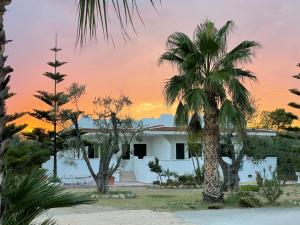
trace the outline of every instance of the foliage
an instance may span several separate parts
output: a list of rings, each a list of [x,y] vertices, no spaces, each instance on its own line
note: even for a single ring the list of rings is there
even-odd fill
[[[253,193],[249,192],[240,192],[239,195],[239,203],[240,207],[245,208],[254,208],[261,207],[262,205],[260,201]]]
[[[137,1],[135,0],[130,1],[128,0],[123,0],[119,2],[116,2],[112,0],[78,0],[78,25],[77,40],[81,45],[85,44],[87,36],[90,38],[96,38],[98,23],[100,22],[105,39],[107,40],[110,38],[109,33],[108,24],[110,20],[110,9],[114,9],[117,18],[120,24],[122,34],[125,39],[129,38],[127,33],[126,28],[129,22],[135,33],[135,30],[133,21],[134,17],[134,14],[137,14],[141,21],[142,21],[139,11]],[[148,0],[154,8],[155,0]]]
[[[259,192],[260,188],[259,186],[253,185],[244,185],[240,187],[240,191],[243,192]]]
[[[195,180],[197,183],[197,184],[201,185],[199,184],[203,184],[204,180],[204,167],[200,167],[202,168],[197,168],[195,171]]]
[[[272,174],[272,178],[270,179],[264,178],[264,180],[261,190],[262,188],[262,195],[270,204],[274,204],[278,198],[282,195],[283,192],[280,186],[280,181],[277,176],[276,171],[273,171]]]
[[[82,96],[86,93],[86,87],[85,85],[81,85],[75,82],[74,82],[70,85],[71,86],[67,88],[67,92],[69,96],[70,100],[75,106],[77,110],[78,112],[79,110],[79,101]]]
[[[26,175],[18,176],[8,173],[5,180],[5,186],[3,191],[3,195],[5,198],[6,210],[3,216],[3,225],[27,225],[32,224],[33,220],[51,208],[74,206],[74,205],[91,203],[93,201],[86,195],[78,194],[67,192],[61,187],[55,184],[47,182],[46,174],[40,170],[36,170]],[[38,224],[43,225],[55,224],[53,220],[48,219]]]
[[[294,102],[290,102],[288,105],[294,108],[299,109],[300,109],[300,105],[298,103]],[[290,92],[291,93],[297,96],[298,96],[300,95],[300,91],[297,89],[294,88],[289,90]],[[298,80],[300,79],[300,74],[296,74],[298,75],[295,75],[292,77]],[[297,67],[300,67],[300,63],[299,64],[298,62]]]
[[[162,176],[164,176],[162,167],[161,166],[159,163],[159,160],[156,156],[154,161],[149,161],[148,166],[150,169],[150,171],[157,174],[159,179],[160,179],[160,183],[162,184]]]
[[[178,176],[178,181],[184,184],[192,185],[196,183],[195,176],[192,174],[186,174]]]
[[[15,137],[14,141],[9,144],[8,150],[5,156],[5,165],[6,169],[10,170],[15,174],[25,174],[30,173],[31,170],[34,169],[41,167],[42,163],[48,161],[50,157],[50,153],[48,149],[43,149],[41,145],[37,142],[33,141],[23,141],[16,138]]]
[[[276,132],[283,131],[292,126],[293,121],[298,119],[298,117],[290,112],[286,112],[285,109],[281,108],[278,108],[273,111],[270,112],[266,111],[262,112],[259,119],[260,120],[259,125],[259,127],[268,129],[272,129],[276,131]]]
[[[228,204],[232,205],[235,207],[250,208],[254,208],[261,207],[262,205],[262,203],[256,195],[256,193],[251,191],[250,192],[244,191],[239,191],[235,192],[231,192],[227,198],[226,197],[225,203]]]
[[[164,170],[163,171],[162,176],[165,176],[167,179],[167,183],[172,183],[173,180],[178,177],[178,175],[175,171],[171,171],[168,169]]]

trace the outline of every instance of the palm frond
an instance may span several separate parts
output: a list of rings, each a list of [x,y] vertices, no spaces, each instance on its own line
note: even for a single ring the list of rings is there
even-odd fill
[[[140,14],[138,5],[136,0],[78,0],[78,15],[77,38],[77,43],[83,46],[86,42],[87,37],[95,40],[97,36],[97,32],[98,24],[100,23],[104,37],[107,41],[109,38],[109,25],[108,27],[110,12],[111,14],[111,7],[115,13],[120,25],[121,30],[123,34],[127,35],[126,27],[129,24],[135,32],[133,16],[135,12],[139,19],[143,22]],[[156,9],[154,0],[148,0],[152,6]]]
[[[252,62],[252,59],[255,55],[255,50],[256,50],[262,47],[261,46],[258,42],[252,41],[244,41],[241,43],[225,55],[223,59],[221,60],[221,64],[227,66],[234,65],[234,66],[238,64],[239,63],[247,63]]]
[[[208,99],[203,89],[199,88],[194,88],[186,91],[184,98],[185,101],[189,107],[192,111],[198,112],[207,107],[208,105]]]
[[[176,126],[181,127],[186,127],[188,123],[189,117],[189,113],[187,107],[182,103],[184,102],[180,101],[177,107],[174,120]]]
[[[201,53],[205,55],[208,55],[213,56],[218,54],[221,49],[221,46],[220,41],[218,38],[218,31],[215,26],[215,24],[211,21],[208,20],[203,23],[197,26],[194,33],[194,38],[195,44],[198,48]]]
[[[219,114],[219,122],[222,127],[226,129],[236,129],[240,132],[245,128],[246,122],[244,116],[241,112],[231,101],[227,99],[227,100],[224,101],[220,109]]]
[[[233,101],[233,102],[239,109],[243,113],[250,112],[254,109],[252,109],[251,98],[251,94],[243,84],[238,80],[234,78],[232,79],[231,79],[228,85],[229,93]]]
[[[40,170],[36,170],[25,176],[17,176],[9,172],[6,176],[4,189],[3,191],[3,195],[6,202],[6,210],[3,216],[3,225],[29,225],[36,218],[50,208],[65,207],[81,204],[86,204],[94,201],[86,195],[82,195],[66,192],[61,186],[47,181],[45,173]],[[46,220],[41,224],[53,224],[51,220]]]
[[[163,90],[166,102],[168,105],[172,105],[180,94],[185,88],[185,76],[177,75],[171,78],[165,83],[164,90]]]

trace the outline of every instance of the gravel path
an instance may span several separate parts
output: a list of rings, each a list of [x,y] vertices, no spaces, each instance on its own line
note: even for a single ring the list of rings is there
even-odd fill
[[[183,219],[186,221],[196,225],[300,225],[300,208],[258,208],[256,209],[235,209],[213,210],[209,210],[178,212],[176,214],[178,217]]]
[[[190,223],[184,222],[173,214],[168,212],[155,212],[148,210],[123,210],[115,209],[107,207],[95,206],[81,205],[81,206],[66,208],[53,209],[49,211],[47,216],[52,216],[56,220],[58,225],[191,225]]]

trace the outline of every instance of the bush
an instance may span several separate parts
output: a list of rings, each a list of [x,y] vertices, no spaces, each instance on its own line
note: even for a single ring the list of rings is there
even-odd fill
[[[254,208],[261,207],[262,205],[262,204],[258,198],[256,197],[254,192],[243,192],[239,191],[241,192],[233,192],[227,197],[226,202],[226,203],[234,206],[235,207],[250,208]]]
[[[261,188],[263,184],[263,178],[259,172],[256,172],[256,182],[258,187]]]
[[[262,189],[262,196],[267,200],[269,204],[274,204],[283,192],[280,186],[280,180],[279,180],[275,171],[273,171],[272,174],[272,178],[270,179],[265,178],[263,182]]]
[[[7,153],[5,155],[4,163],[6,168],[10,170],[15,174],[21,175],[22,174],[28,174],[34,169],[40,168],[42,164],[50,159],[50,153],[48,149],[43,149],[40,144],[34,141],[22,141],[17,138],[15,138],[8,147]]]
[[[195,171],[195,180],[197,183],[197,184],[201,185],[199,184],[203,184],[204,180],[204,167],[200,168],[197,168]]]
[[[156,185],[160,185],[160,181],[153,181],[153,184]]]
[[[260,201],[253,193],[249,192],[240,192],[239,195],[239,203],[240,207],[247,208],[254,208],[261,207],[262,205]]]
[[[240,186],[240,191],[245,192],[259,192],[260,188],[258,186],[252,185],[243,185],[245,186]]]
[[[182,175],[178,177],[178,181],[184,184],[191,183],[195,183],[195,179],[194,175],[190,174],[184,174],[186,175]]]
[[[166,170],[164,170],[162,174],[164,176],[167,178],[167,184],[168,182],[168,181],[172,181],[172,178],[174,178],[178,177],[178,175],[175,171],[171,171],[168,169]]]

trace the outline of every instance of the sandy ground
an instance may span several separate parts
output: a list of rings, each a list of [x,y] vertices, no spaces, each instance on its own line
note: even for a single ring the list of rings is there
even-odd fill
[[[165,212],[156,212],[148,210],[123,210],[106,207],[98,206],[82,205],[75,207],[54,209],[50,210],[45,216],[44,214],[42,218],[48,217],[52,217],[56,220],[58,225],[191,225],[176,217],[173,213]]]

